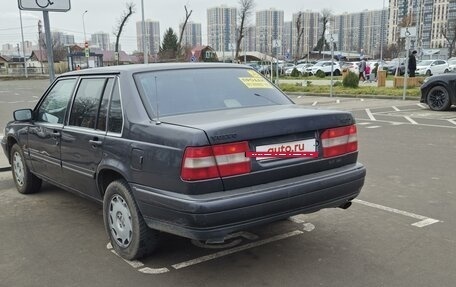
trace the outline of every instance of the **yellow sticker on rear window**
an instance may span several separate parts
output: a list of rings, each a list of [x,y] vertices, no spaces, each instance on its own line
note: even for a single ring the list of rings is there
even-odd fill
[[[253,77],[257,77],[262,78],[262,77],[258,72],[251,70],[246,71]]]
[[[267,80],[261,77],[242,77],[244,78],[239,78],[248,88],[253,89],[272,89],[273,87]]]

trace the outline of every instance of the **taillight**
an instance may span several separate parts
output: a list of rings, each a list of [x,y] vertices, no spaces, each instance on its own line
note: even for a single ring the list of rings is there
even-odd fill
[[[245,152],[249,151],[248,142],[236,142],[238,143],[233,143],[210,146],[198,147],[186,147],[182,164],[181,177],[184,180],[190,181],[199,180],[243,174],[251,172],[250,158],[245,157]]]
[[[348,153],[358,151],[357,130],[356,125],[351,125],[337,128],[329,129],[323,132],[321,136],[323,151],[323,158],[332,157]]]

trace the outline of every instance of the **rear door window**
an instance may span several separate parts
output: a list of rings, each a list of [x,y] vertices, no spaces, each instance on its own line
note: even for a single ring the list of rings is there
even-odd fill
[[[102,100],[102,96],[107,82],[107,78],[89,78],[87,79],[82,79],[79,85],[72,108],[69,121],[69,126],[74,126],[86,128],[93,129],[97,126],[98,114]]]

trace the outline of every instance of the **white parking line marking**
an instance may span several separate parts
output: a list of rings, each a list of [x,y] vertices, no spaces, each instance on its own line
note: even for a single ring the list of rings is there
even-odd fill
[[[353,202],[361,204],[367,206],[390,212],[409,217],[420,220],[421,221],[411,224],[413,226],[419,227],[421,228],[438,222],[442,222],[440,220],[434,219],[420,215],[392,208],[377,204],[372,203],[357,199],[354,199]]]
[[[318,101],[315,101],[312,105],[312,106],[316,106],[318,103]]]
[[[372,113],[370,109],[365,109],[366,112],[368,116],[372,121],[376,121],[376,120]]]
[[[7,104],[13,104],[22,103],[25,101],[16,101],[12,102],[7,102]]]
[[[34,103],[38,101],[36,100],[33,100],[29,101],[26,102],[30,103]]]
[[[422,107],[420,108],[426,109],[427,107],[427,106],[421,103],[418,103],[417,106]]]
[[[162,274],[170,271],[169,270],[168,268],[156,268],[158,269],[146,267],[138,270],[139,272],[147,274]]]
[[[296,230],[291,232],[271,237],[266,239],[240,246],[232,248],[227,250],[221,251],[194,259],[180,263],[172,265],[173,268],[177,270],[188,267],[193,265],[212,260],[248,249],[264,245],[273,242],[281,240],[295,236],[303,234],[305,232],[298,230]]]
[[[364,122],[360,123],[357,123],[357,125],[368,125],[372,123],[369,122]]]
[[[392,106],[392,108],[396,111],[400,111],[400,109],[395,106]]]
[[[365,128],[372,129],[374,129],[382,127],[380,126],[369,126]]]
[[[109,250],[128,264],[139,271],[143,273],[150,274],[160,274],[164,273],[169,272],[169,269],[165,268],[156,268],[145,267],[144,266],[144,263],[141,262],[137,260],[132,261],[122,258],[112,247],[111,243],[108,243],[106,247]],[[140,267],[144,267],[144,268],[142,268]],[[140,268],[142,269],[138,269],[138,268]]]
[[[300,99],[303,97],[301,96],[296,97],[299,99]]]
[[[364,102],[364,99],[360,99],[361,102]]]
[[[369,121],[369,120],[378,122],[389,123],[395,125],[410,125],[410,123],[405,123],[407,122],[401,123],[393,121],[383,120],[375,120],[369,119],[357,118],[357,121]],[[443,125],[424,124],[422,124],[422,123],[420,124],[416,124],[419,126],[433,127],[444,128],[455,129],[456,127]]]
[[[408,116],[405,116],[403,117],[411,123],[415,125],[419,124],[418,123]]]
[[[456,119],[449,119],[448,121],[453,124],[456,125]]]
[[[341,102],[340,99],[337,99],[336,102],[338,104]]]

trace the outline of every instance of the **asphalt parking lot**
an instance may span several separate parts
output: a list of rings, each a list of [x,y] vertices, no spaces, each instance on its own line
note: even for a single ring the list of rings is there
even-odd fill
[[[297,103],[316,109],[340,109],[352,111],[357,120],[361,162],[366,165],[368,173],[362,193],[348,210],[330,209],[311,214],[298,216],[266,226],[245,231],[228,240],[224,246],[211,246],[166,234],[162,235],[160,247],[153,255],[139,261],[126,261],[117,256],[110,248],[103,226],[101,206],[49,185],[44,185],[41,193],[25,196],[16,192],[10,172],[0,172],[0,225],[2,229],[0,237],[0,281],[2,286],[139,286],[147,285],[168,286],[419,286],[454,286],[456,275],[453,271],[456,263],[456,227],[454,213],[456,209],[456,192],[454,186],[456,147],[456,109],[449,112],[434,112],[416,102],[386,100],[291,96]],[[13,110],[23,106],[32,106],[40,95],[36,90],[47,85],[46,80],[29,83],[19,82],[0,82],[0,132]]]

